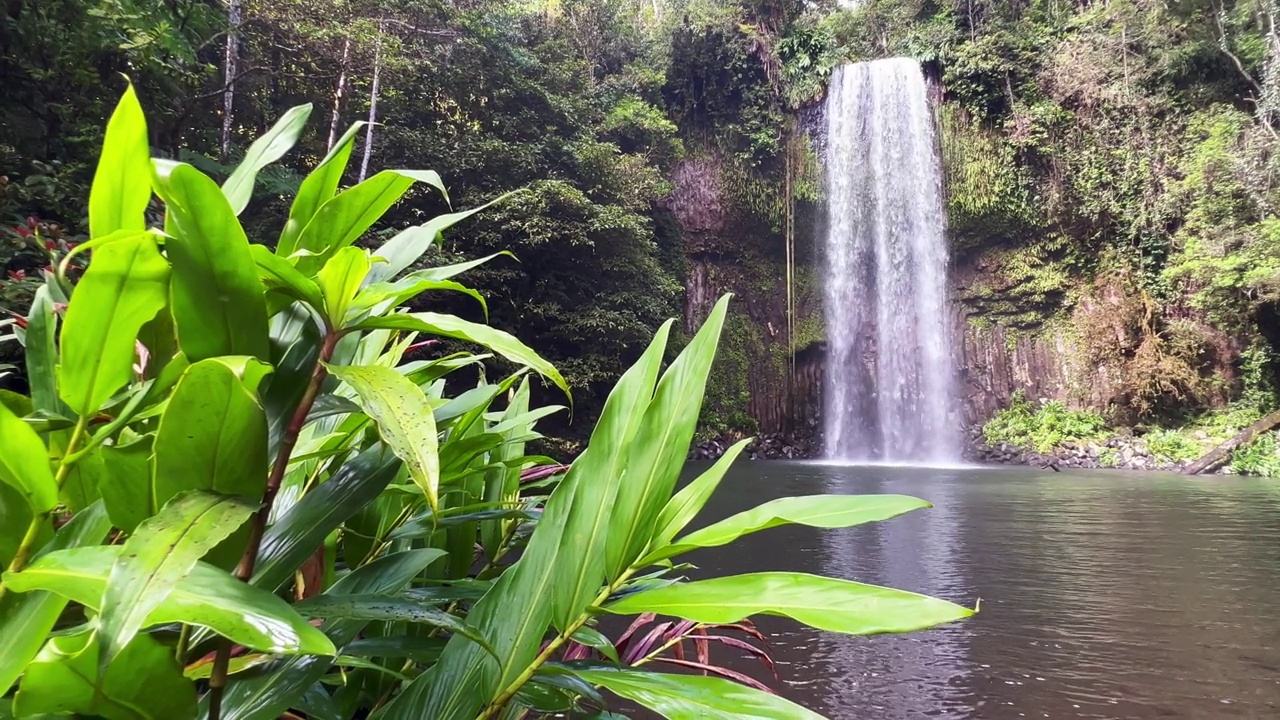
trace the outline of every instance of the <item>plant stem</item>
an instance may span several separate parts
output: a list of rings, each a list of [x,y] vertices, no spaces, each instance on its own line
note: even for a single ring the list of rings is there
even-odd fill
[[[236,577],[247,583],[252,577],[269,517],[278,491],[288,468],[291,454],[322,385],[327,376],[326,364],[331,358],[340,336],[330,328],[326,333],[317,362],[313,368],[311,378],[283,436],[264,491],[261,505],[253,517],[248,545],[235,571]],[[209,720],[220,720],[221,700],[227,681],[231,648],[230,641],[223,639],[219,644],[212,669],[209,684]]]
[[[547,647],[486,707],[476,720],[489,720],[502,710],[505,706],[542,665],[546,663],[561,646],[590,619],[591,613],[585,611],[564,631],[548,643]],[[626,571],[607,587],[590,603],[588,607],[601,605],[620,587],[624,584],[634,571],[634,567]]]
[[[44,523],[52,515],[52,509],[33,517],[20,544],[6,569],[8,573],[18,572],[26,566],[38,538],[40,530]],[[60,491],[75,460],[70,457],[84,437],[89,421],[89,417],[81,417],[77,421],[65,450],[59,461],[59,465],[55,478],[55,484]],[[6,586],[0,580],[0,601],[6,593]]]
[[[181,627],[180,632],[175,651],[175,659],[179,666],[185,666],[185,657],[187,653],[190,639],[192,626],[184,623]]]

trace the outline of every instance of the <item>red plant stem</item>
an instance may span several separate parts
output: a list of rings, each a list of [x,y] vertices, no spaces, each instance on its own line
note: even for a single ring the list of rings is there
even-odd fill
[[[326,364],[331,358],[340,336],[336,331],[329,330],[324,338],[319,357],[313,369],[310,381],[283,437],[268,479],[260,507],[253,517],[248,545],[235,571],[236,577],[247,583],[252,577],[267,524],[279,489],[287,470],[290,458],[299,436],[327,374]],[[227,681],[232,645],[225,639],[219,644],[210,677],[209,706],[209,720],[219,720],[221,712],[221,700]]]

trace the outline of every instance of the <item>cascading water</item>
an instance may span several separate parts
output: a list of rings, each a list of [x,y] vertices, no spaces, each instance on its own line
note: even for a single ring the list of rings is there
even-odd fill
[[[829,459],[898,462],[945,462],[958,460],[958,433],[948,414],[952,405],[953,368],[946,298],[947,253],[940,167],[931,112],[921,69],[914,60],[898,58],[842,66],[835,71],[826,100],[827,146],[825,155],[828,206],[825,245],[826,320],[828,349],[824,415],[827,452]]]

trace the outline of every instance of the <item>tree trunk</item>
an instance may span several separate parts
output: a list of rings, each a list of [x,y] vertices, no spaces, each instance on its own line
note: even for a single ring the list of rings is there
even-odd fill
[[[228,15],[229,29],[226,40],[224,61],[223,122],[221,140],[221,152],[223,160],[227,159],[230,147],[234,105],[234,80],[236,76],[238,56],[238,30],[242,20],[242,9],[241,0],[229,0]]]
[[[371,155],[374,136],[374,131],[377,115],[377,105],[380,83],[382,39],[382,26],[380,22],[379,29],[379,37],[375,53],[375,63],[373,72],[367,130],[364,144],[362,161],[358,181],[363,182],[366,178]]]
[[[1280,409],[1264,417],[1243,430],[1182,470],[1183,474],[1194,475],[1213,469],[1225,462],[1236,448],[1251,441],[1256,435],[1270,430],[1280,424]]]
[[[340,115],[345,93],[346,82],[351,44],[349,35],[344,41],[339,75],[337,80],[332,110],[327,146],[327,150],[331,150],[336,141],[340,122]]]

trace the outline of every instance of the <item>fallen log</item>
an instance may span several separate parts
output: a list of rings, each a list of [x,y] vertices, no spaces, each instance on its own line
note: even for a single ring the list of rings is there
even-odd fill
[[[1238,433],[1183,469],[1182,474],[1195,475],[1216,468],[1228,459],[1233,451],[1238,447],[1249,442],[1258,434],[1269,431],[1280,424],[1280,409],[1255,422]]]

